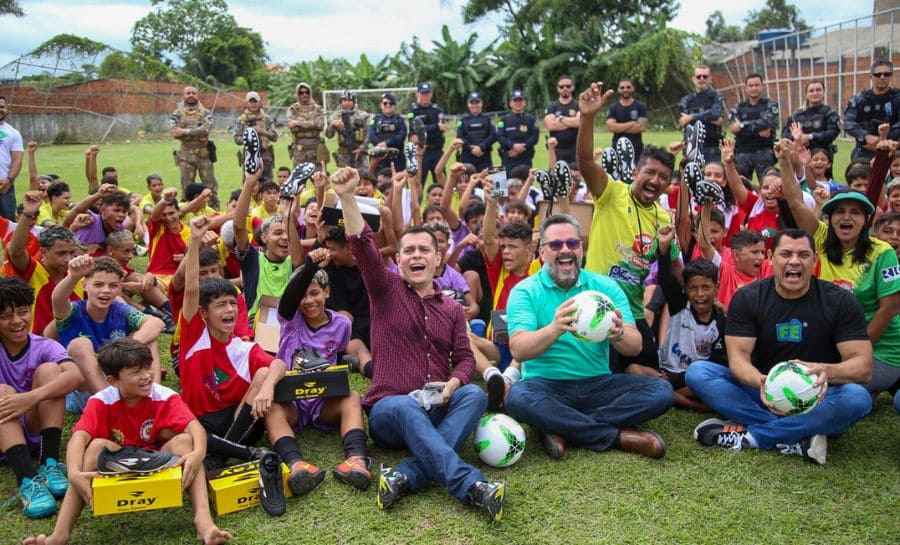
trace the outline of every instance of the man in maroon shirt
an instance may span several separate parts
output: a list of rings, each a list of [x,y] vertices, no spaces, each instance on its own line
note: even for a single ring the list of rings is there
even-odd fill
[[[435,483],[445,487],[457,499],[480,509],[496,522],[502,518],[505,483],[488,481],[479,470],[463,461],[456,452],[473,431],[487,404],[486,395],[479,387],[468,384],[475,364],[469,345],[463,308],[451,299],[443,296],[433,280],[440,259],[434,234],[422,228],[408,229],[399,240],[397,257],[400,275],[387,271],[373,233],[363,220],[354,195],[360,177],[354,168],[342,168],[330,177],[333,188],[340,198],[348,240],[369,295],[371,310],[371,337],[374,372],[372,384],[363,402],[369,416],[369,430],[376,443],[385,448],[407,448],[412,454],[393,468],[380,468],[377,505],[386,510],[405,494],[422,490]]]

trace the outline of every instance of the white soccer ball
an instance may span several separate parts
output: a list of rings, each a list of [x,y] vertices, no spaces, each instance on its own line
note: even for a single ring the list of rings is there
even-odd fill
[[[766,378],[764,386],[766,401],[772,410],[777,414],[786,416],[805,413],[813,409],[818,403],[818,397],[823,387],[816,384],[815,376],[811,374],[806,366],[796,361],[785,361],[777,364],[771,369]]]
[[[522,456],[525,448],[526,438],[525,433],[520,424],[510,417],[504,414],[492,414],[481,417],[475,433],[475,449],[482,461],[490,466],[500,468],[511,466]]]
[[[584,291],[574,296],[574,302],[576,306],[575,336],[584,341],[593,342],[601,342],[607,339],[610,330],[613,326],[613,319],[615,315],[615,306],[610,298],[598,291]]]

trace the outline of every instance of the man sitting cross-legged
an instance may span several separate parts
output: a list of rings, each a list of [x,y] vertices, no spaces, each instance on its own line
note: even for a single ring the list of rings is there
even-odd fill
[[[521,281],[510,293],[507,309],[511,353],[523,365],[523,379],[512,386],[506,401],[506,410],[513,417],[529,424],[541,431],[544,448],[552,458],[559,459],[564,455],[566,443],[598,451],[616,448],[654,458],[665,456],[665,443],[657,433],[636,431],[632,427],[661,415],[673,404],[673,390],[669,383],[661,379],[635,374],[611,374],[609,367],[609,346],[624,355],[634,355],[641,351],[642,342],[623,291],[612,279],[582,269],[583,235],[576,218],[559,213],[542,221],[540,240],[540,255],[544,265],[539,273]],[[587,290],[600,291],[612,300],[617,309],[608,340],[599,343],[580,340],[573,335],[577,309],[572,297]]]
[[[206,450],[206,432],[176,392],[153,382],[151,370],[152,356],[147,346],[133,339],[121,338],[106,344],[98,354],[99,363],[110,385],[91,397],[69,440],[66,461],[72,485],[66,493],[52,534],[32,536],[24,539],[22,545],[57,545],[67,543],[81,511],[92,502],[92,478],[96,476],[100,457],[131,447],[167,453],[156,458],[153,469],[162,469],[178,464],[183,465],[182,486],[189,491],[198,539],[205,545],[218,545],[230,541],[231,535],[216,526],[211,516],[202,461]]]
[[[286,363],[266,353],[258,344],[242,340],[234,335],[238,313],[237,290],[227,279],[209,277],[200,282],[200,246],[209,224],[209,218],[199,217],[191,220],[191,233],[186,258],[184,299],[180,319],[180,375],[183,397],[208,432],[209,467],[216,470],[230,457],[247,461],[262,456],[261,450],[246,447],[255,442],[263,428],[257,425],[261,419],[274,449],[291,470],[288,484],[295,495],[305,494],[320,484],[325,475],[323,471],[302,460],[285,407],[273,402],[275,384],[285,375]]]
[[[59,461],[60,446],[64,421],[65,396],[80,384],[83,378],[63,347],[55,341],[31,333],[32,310],[34,290],[18,278],[0,278],[0,359],[0,450],[16,477],[25,515],[30,518],[49,516],[56,512],[56,498],[61,498],[68,487],[68,482]],[[39,466],[35,465],[34,452],[39,452]]]
[[[387,271],[373,232],[363,220],[354,195],[360,177],[355,169],[342,168],[330,179],[340,199],[350,248],[365,282],[371,305],[371,333],[374,377],[363,404],[369,415],[370,434],[379,445],[390,448],[408,448],[412,455],[393,468],[382,468],[379,477],[377,502],[380,508],[387,509],[406,493],[420,491],[435,483],[445,487],[457,500],[480,507],[493,521],[502,518],[505,483],[488,481],[478,469],[462,461],[456,452],[474,429],[486,406],[486,396],[481,389],[468,383],[474,367],[463,308],[435,288],[434,275],[440,261],[434,235],[422,227],[411,228],[401,237],[397,257],[399,275]],[[415,392],[436,391],[434,401],[409,396]]]
[[[812,236],[803,231],[789,228],[774,238],[773,277],[755,282],[737,291],[730,304],[725,338],[729,367],[699,360],[688,367],[685,378],[688,386],[702,401],[731,422],[714,419],[705,420],[694,430],[694,437],[703,445],[738,449],[751,448],[776,449],[785,454],[801,455],[820,464],[826,461],[828,435],[838,436],[870,411],[873,401],[863,385],[870,380],[873,366],[873,353],[862,308],[853,294],[834,284],[811,277],[817,260]],[[828,383],[815,407],[804,415],[780,416],[768,408],[763,389],[767,374],[774,365],[785,360],[800,360],[807,366],[819,385]]]

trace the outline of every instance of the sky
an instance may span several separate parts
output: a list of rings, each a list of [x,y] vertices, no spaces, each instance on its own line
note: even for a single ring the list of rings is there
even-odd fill
[[[480,44],[485,45],[497,36],[497,27],[502,18],[495,15],[470,25],[463,25],[461,13],[462,0],[269,0],[265,2],[242,0],[228,0],[229,9],[240,25],[249,27],[261,33],[273,62],[286,64],[318,57],[345,57],[354,61],[364,52],[374,63],[416,35],[426,44],[440,37],[442,25],[447,24],[454,38],[460,40],[472,33],[478,33]],[[58,33],[65,32],[87,37],[123,50],[129,50],[130,31],[133,23],[151,10],[148,0],[19,0],[27,16],[21,18],[3,17],[0,44],[0,66],[5,65]],[[733,0],[721,3],[704,0],[682,0],[679,13],[672,23],[674,27],[698,33],[705,32],[705,19],[716,9],[721,9],[728,23],[739,24],[749,11],[763,6],[766,0]],[[797,0],[803,18],[814,27],[872,13],[872,0]]]

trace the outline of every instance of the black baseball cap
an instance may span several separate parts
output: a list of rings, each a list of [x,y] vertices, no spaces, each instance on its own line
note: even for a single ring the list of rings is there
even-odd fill
[[[468,102],[481,102],[482,100],[479,92],[471,92],[468,97]]]
[[[429,93],[433,91],[431,84],[427,82],[423,82],[418,84],[417,89],[418,93]]]
[[[390,102],[391,104],[396,105],[396,100],[395,96],[391,93],[390,92],[386,92],[381,96],[382,100],[386,100]]]
[[[511,96],[511,100],[515,100],[520,99],[524,100],[525,98],[524,92],[520,89],[515,89],[517,90],[513,90]]]

